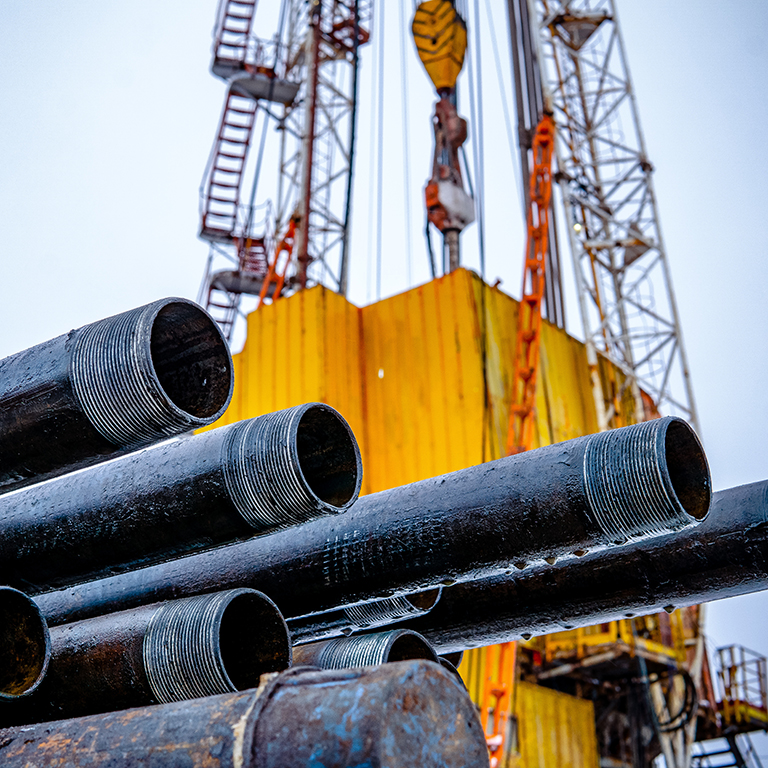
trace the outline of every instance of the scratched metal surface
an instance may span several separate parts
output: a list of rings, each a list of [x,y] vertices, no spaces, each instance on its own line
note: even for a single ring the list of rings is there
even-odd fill
[[[53,765],[73,768],[175,768],[188,765],[197,768],[334,768],[459,768],[488,765],[485,740],[472,703],[464,689],[436,663],[415,660],[354,670],[330,671],[296,668],[264,682],[259,690],[88,717],[0,730],[0,763],[6,768]]]

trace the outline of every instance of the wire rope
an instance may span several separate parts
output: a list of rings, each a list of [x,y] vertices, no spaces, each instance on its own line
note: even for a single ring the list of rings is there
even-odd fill
[[[400,0],[399,5],[400,38],[401,68],[402,127],[403,133],[404,169],[404,195],[405,217],[407,274],[408,285],[410,288],[412,281],[412,256],[411,233],[410,160],[408,122],[407,118],[408,108],[408,93],[406,67],[407,66],[405,36],[404,32],[406,28],[405,13],[405,0]]]
[[[383,109],[384,79],[384,28],[385,22],[384,9],[385,5],[383,1],[379,1],[379,23],[378,76],[378,121],[377,164],[377,195],[376,232],[377,236],[376,247],[376,300],[381,299],[381,278],[383,231],[383,154],[384,132]]]
[[[372,285],[375,272],[375,266],[372,262],[373,256],[373,245],[374,227],[370,223],[373,219],[375,190],[375,166],[376,156],[374,150],[376,139],[376,127],[377,123],[376,109],[378,101],[376,95],[377,77],[376,58],[372,56],[371,79],[371,84],[368,90],[371,96],[370,107],[370,121],[368,177],[369,186],[368,193],[367,216],[369,224],[367,229],[367,250],[366,301],[370,302],[372,297]],[[374,17],[372,20],[372,31],[374,38],[374,45],[380,45],[378,31]]]
[[[498,42],[495,24],[489,24],[500,97],[504,116],[511,161],[519,198],[524,201],[520,171],[516,166],[516,146],[509,107],[505,92]],[[490,4],[490,0],[485,0],[486,15],[489,20],[493,18]],[[511,7],[508,12],[513,13]]]

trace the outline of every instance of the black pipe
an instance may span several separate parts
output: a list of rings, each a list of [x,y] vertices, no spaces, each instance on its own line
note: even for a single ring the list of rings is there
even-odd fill
[[[334,409],[319,403],[299,406],[160,445],[113,461],[0,496],[0,582],[18,587],[31,594],[161,560],[168,557],[259,534],[346,509],[358,495],[362,473],[359,450],[349,426]]]
[[[32,599],[12,587],[0,586],[0,702],[11,701],[30,694],[39,686],[46,673],[51,653],[51,643],[48,627],[39,609]]]
[[[226,341],[214,321],[201,307],[185,299],[164,299],[77,329],[0,361],[0,491],[5,491],[104,460],[124,452],[212,423],[225,411],[234,390],[232,362]]]
[[[437,654],[427,640],[418,633],[404,629],[397,629],[349,637],[339,637],[330,640],[295,646],[293,650],[294,662],[297,666],[315,666],[324,669],[342,669],[376,665],[416,659],[421,659],[438,662]]]
[[[324,639],[389,625],[402,620],[425,614],[431,610],[438,601],[443,587],[412,594],[398,596],[340,608],[290,619],[288,625],[295,645],[319,641]]]
[[[627,540],[675,530],[706,516],[710,499],[709,471],[701,445],[686,422],[668,417],[523,453],[439,477],[363,497],[346,513],[220,549],[43,596],[37,601],[49,622],[56,623],[174,597],[245,585],[268,593],[286,616],[293,617],[468,580],[525,567],[538,558],[554,558]]]
[[[715,493],[709,517],[697,527],[649,541],[565,561],[553,567],[536,569],[516,576],[502,576],[456,585],[444,590],[440,600],[429,614],[398,624],[423,634],[441,654],[677,608],[768,589],[768,480]]]
[[[257,690],[82,718],[0,730],[0,762],[4,768],[25,768],[55,764],[75,768],[121,768],[125,766],[160,768],[215,765],[220,768],[303,768],[307,766],[368,766],[372,768],[460,768],[489,765],[484,735],[469,695],[437,664],[420,660],[354,670],[316,670],[295,667],[267,681]]]
[[[0,706],[0,721],[3,725],[27,723],[93,714],[139,706],[177,701],[232,692],[258,686],[261,674],[281,671],[291,665],[292,655],[289,631],[276,605],[263,594],[253,590],[239,589],[148,606],[52,628],[51,633],[52,652],[48,673],[36,692],[20,701]]]

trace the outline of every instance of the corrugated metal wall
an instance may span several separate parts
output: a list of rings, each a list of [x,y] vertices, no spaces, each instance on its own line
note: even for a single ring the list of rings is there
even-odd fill
[[[364,492],[368,493],[466,467],[501,456],[505,445],[518,303],[509,296],[481,282],[474,273],[461,269],[449,275],[361,309],[321,286],[282,300],[249,315],[247,341],[243,351],[235,357],[236,390],[229,410],[216,426],[314,399],[336,407],[349,421],[362,447],[365,473]],[[537,443],[542,445],[597,431],[584,346],[547,322],[543,328],[538,400]]]

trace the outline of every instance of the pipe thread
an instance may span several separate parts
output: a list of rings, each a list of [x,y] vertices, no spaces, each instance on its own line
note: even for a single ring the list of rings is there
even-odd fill
[[[207,424],[212,420],[199,418],[181,409],[169,399],[159,381],[151,357],[151,338],[153,323],[159,311],[171,303],[195,304],[182,299],[164,299],[85,326],[75,336],[70,363],[70,372],[76,398],[89,421],[103,437],[116,446],[134,448]]]
[[[419,607],[410,600],[408,595],[394,597],[377,600],[362,604],[344,607],[343,610],[345,615],[355,627],[362,629],[389,624],[401,619],[410,618],[424,615],[430,611],[433,606]]]
[[[151,618],[143,643],[143,661],[150,688],[159,703],[168,703],[237,691],[225,669],[220,646],[220,631],[222,618],[227,607],[237,595],[256,592],[249,589],[237,589],[172,601],[161,605]]]
[[[320,499],[309,486],[301,469],[297,445],[297,432],[302,416],[311,408],[322,408],[333,411],[330,407],[315,402],[268,414],[233,425],[225,442],[223,463],[225,480],[230,497],[243,518],[257,531],[275,530],[308,521],[325,515],[338,513],[342,509]]]
[[[349,637],[338,638],[328,641],[320,653],[315,664],[324,669],[339,669],[378,665],[388,662],[391,650],[396,641],[402,637],[407,636],[423,641],[425,647],[431,650],[431,646],[427,640],[413,630],[400,629]],[[433,653],[435,662],[438,657]]]
[[[675,531],[687,526],[693,521],[674,494],[668,474],[665,445],[666,432],[671,422],[680,420],[670,416],[593,435],[586,445],[583,468],[585,488],[590,508],[595,520],[610,542],[622,543],[628,540]]]

